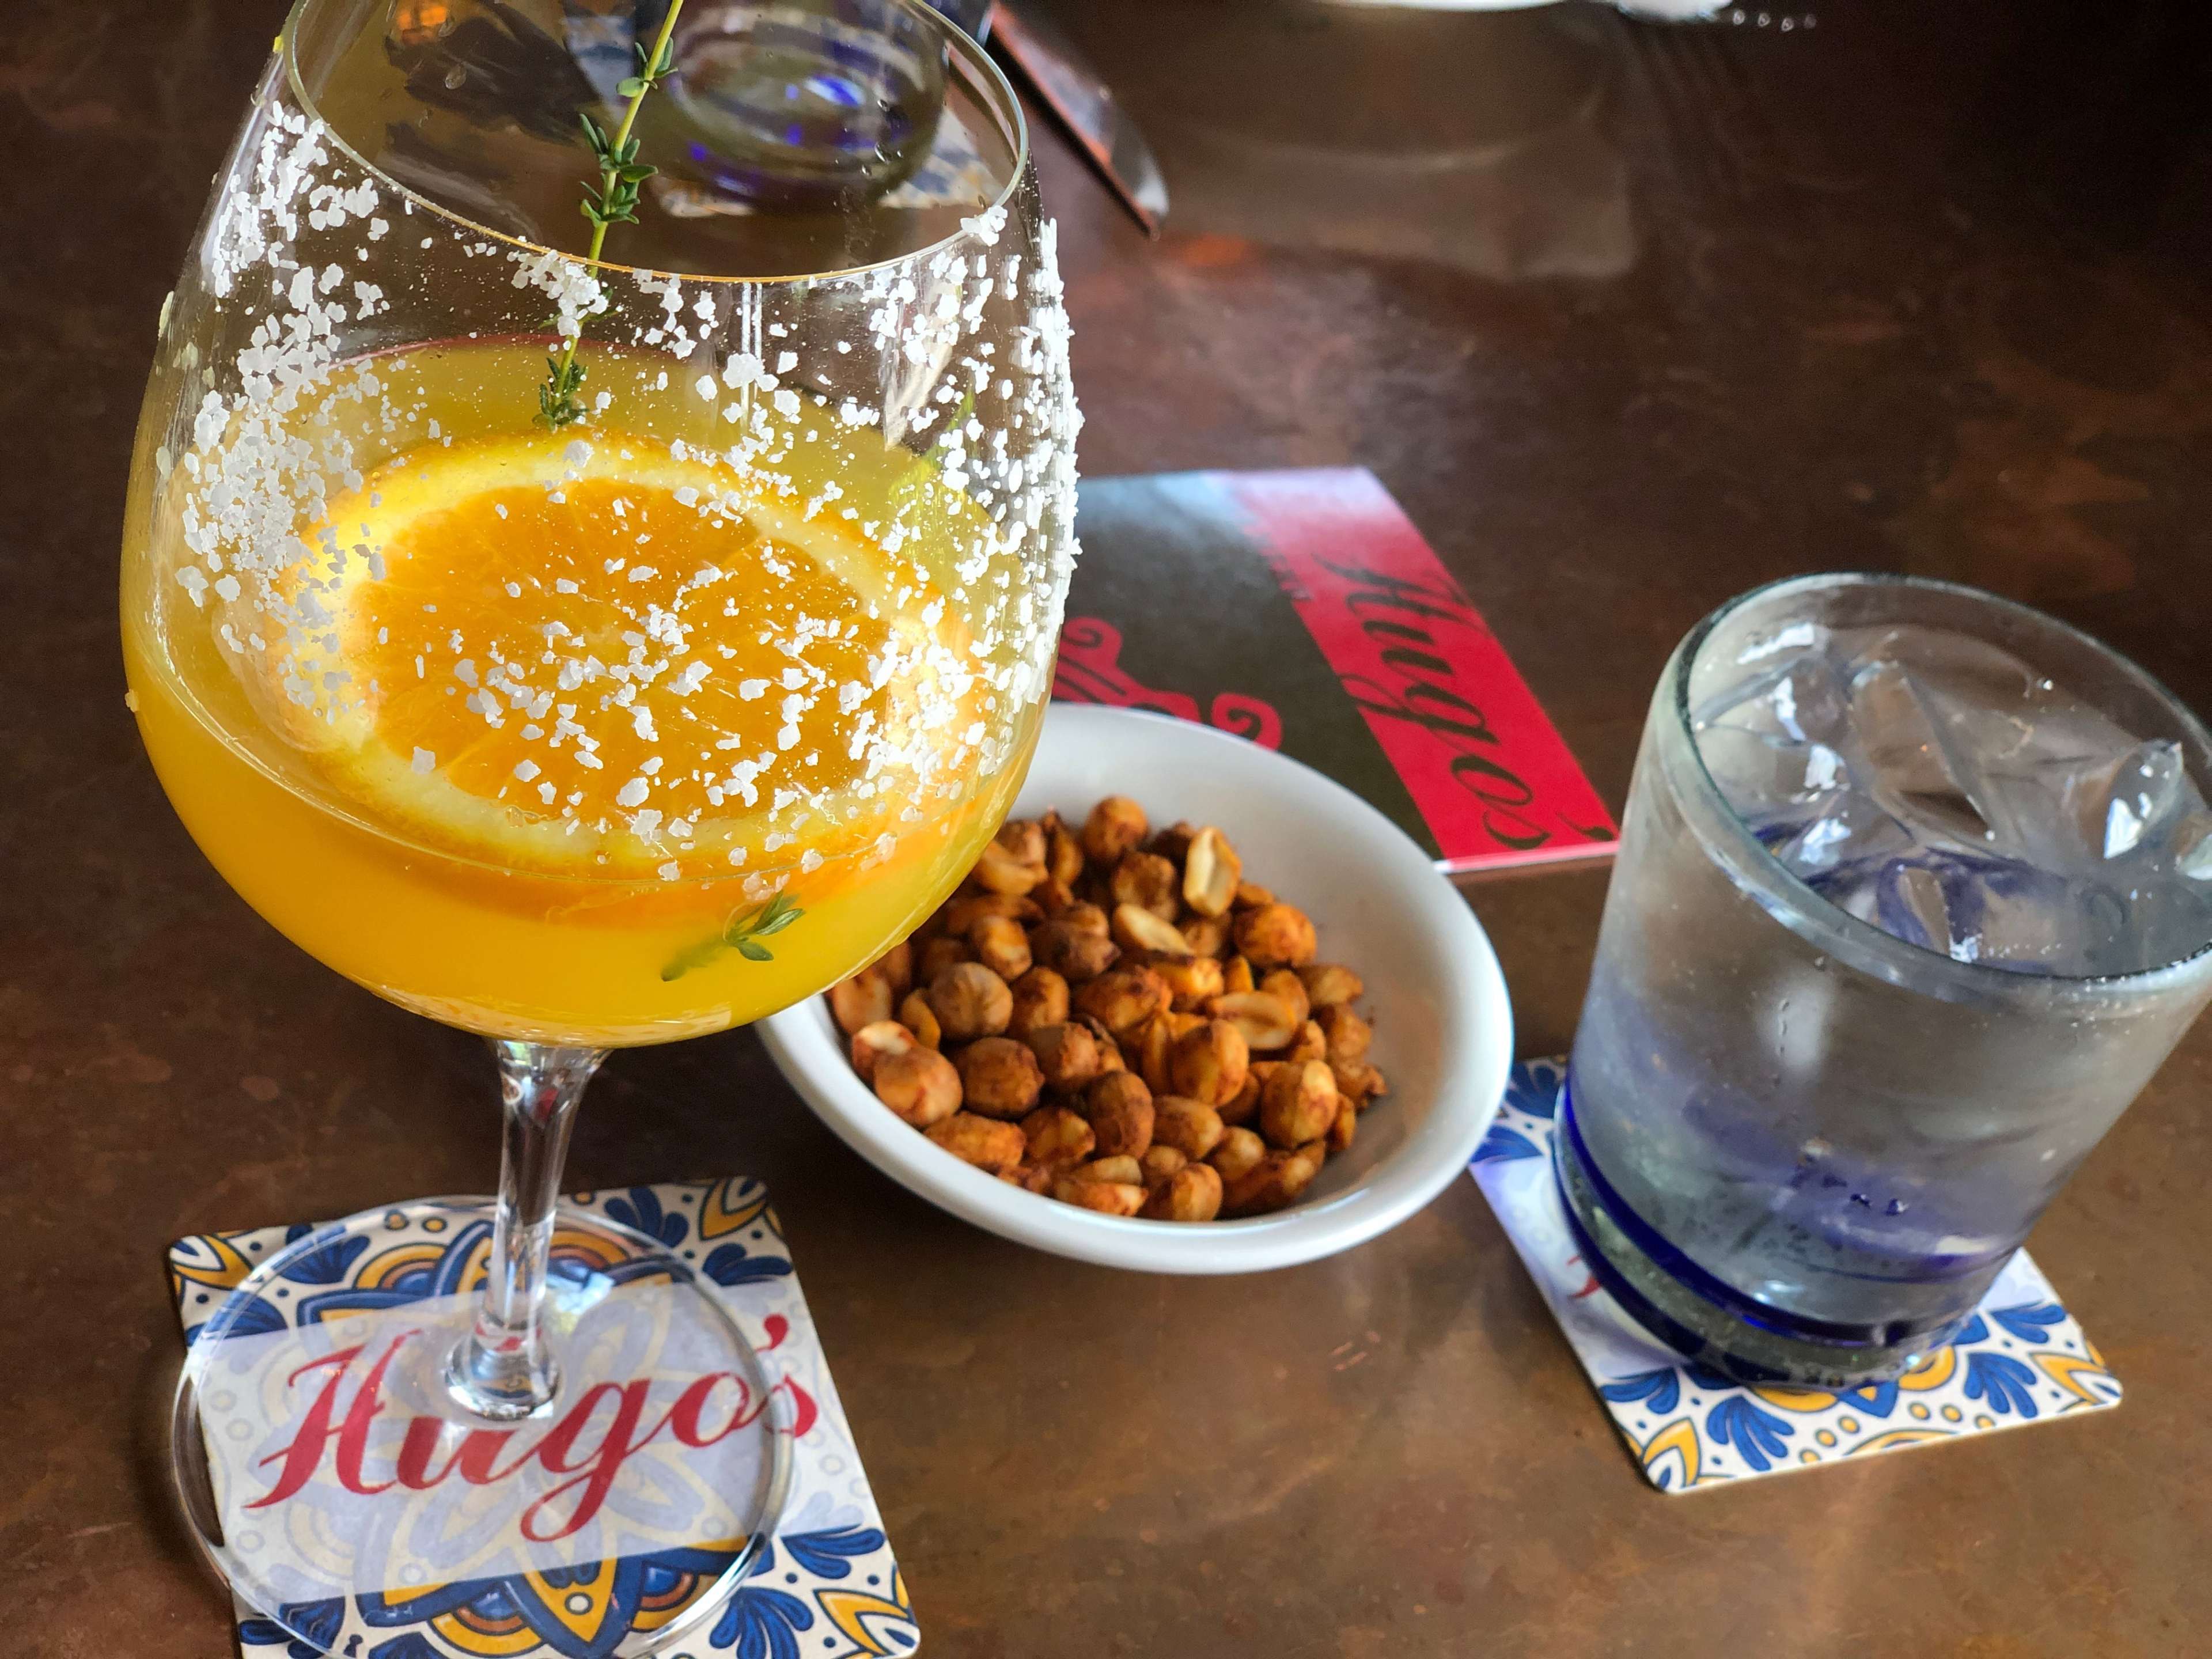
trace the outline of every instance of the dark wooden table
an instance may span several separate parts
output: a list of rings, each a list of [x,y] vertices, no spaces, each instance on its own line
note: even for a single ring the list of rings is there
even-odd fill
[[[1176,198],[1168,237],[1147,245],[1053,136],[1038,145],[1071,289],[1088,472],[1362,462],[1382,475],[1498,629],[1608,799],[1620,802],[1646,695],[1670,644],[1709,606],[1758,580],[1827,566],[1905,568],[1981,582],[2087,625],[2212,710],[2212,340],[2209,29],[2197,0],[1835,0],[1811,26],[1657,29],[1587,6],[1482,18],[1120,0],[1066,10],[1150,127]],[[2212,1025],[2189,1041],[2045,1220],[2036,1250],[2129,1389],[2116,1413],[1680,1500],[1644,1488],[1471,1182],[1348,1256],[1249,1282],[1163,1281],[1030,1255],[941,1215],[862,1166],[804,1110],[746,1034],[617,1056],[594,1089],[572,1157],[580,1185],[745,1170],[773,1184],[932,1651],[964,1656],[1837,1653],[1875,1644],[1994,1659],[2201,1651],[2212,1622],[2212,1322],[2203,1297],[2212,1246]],[[159,1255],[180,1232],[343,1213],[400,1194],[481,1188],[497,1150],[486,1059],[476,1042],[393,1010],[310,963],[228,893],[167,811],[124,709],[112,593],[126,453],[159,305],[280,15],[273,0],[10,0],[0,12],[0,1651],[49,1659],[223,1654],[229,1615],[172,1515],[161,1426],[179,1355]],[[1605,878],[1589,871],[1502,882],[1472,892],[1511,976],[1524,1052],[1559,1049],[1575,1019]]]

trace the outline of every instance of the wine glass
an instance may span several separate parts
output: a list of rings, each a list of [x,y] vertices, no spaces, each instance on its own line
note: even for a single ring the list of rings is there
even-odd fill
[[[755,1560],[789,1480],[792,1422],[771,1380],[701,1273],[658,1238],[556,1200],[577,1100],[607,1050],[722,1030],[797,1002],[873,959],[944,899],[1005,815],[1034,744],[1073,556],[1074,410],[1052,228],[1041,218],[1018,105],[987,56],[918,0],[758,6],[684,0],[301,0],[289,17],[161,322],[125,522],[121,620],[132,705],[163,787],[194,839],[241,896],[309,954],[393,1002],[492,1040],[506,1123],[498,1199],[406,1202],[307,1232],[271,1260],[225,1271],[229,1296],[195,1332],[175,1410],[175,1473],[200,1541],[242,1598],[309,1649],[373,1650],[411,1620],[467,1619],[580,1652],[647,1652],[698,1630]]]

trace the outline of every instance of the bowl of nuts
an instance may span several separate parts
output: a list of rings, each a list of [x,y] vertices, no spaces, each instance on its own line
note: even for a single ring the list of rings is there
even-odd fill
[[[1255,1271],[1316,1259],[1370,1238],[1414,1213],[1462,1170],[1498,1109],[1512,1052],[1510,1004],[1493,951],[1471,910],[1420,848],[1365,801],[1297,761],[1208,728],[1133,710],[1054,704],[1015,811],[957,891],[910,938],[852,979],[762,1024],[763,1039],[784,1075],[842,1139],[894,1180],[974,1224],[1036,1248],[1104,1265],[1186,1274]]]

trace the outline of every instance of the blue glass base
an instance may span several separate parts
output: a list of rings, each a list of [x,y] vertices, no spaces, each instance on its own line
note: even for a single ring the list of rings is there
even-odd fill
[[[1743,1382],[1794,1382],[1825,1387],[1847,1387],[1898,1376],[1950,1341],[1972,1312],[1927,1324],[1841,1325],[1803,1316],[1751,1297],[1701,1268],[1638,1215],[1596,1167],[1573,1119],[1571,1081],[1561,1085],[1552,1163],[1566,1215],[1586,1266],[1620,1307],[1655,1337],[1710,1369]]]

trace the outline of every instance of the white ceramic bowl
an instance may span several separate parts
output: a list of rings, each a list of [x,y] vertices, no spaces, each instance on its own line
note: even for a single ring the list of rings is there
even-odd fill
[[[1304,765],[1231,736],[1161,715],[1087,706],[1054,704],[1015,814],[1032,817],[1052,806],[1078,816],[1109,793],[1135,797],[1157,825],[1181,819],[1218,825],[1239,850],[1249,878],[1273,888],[1314,917],[1322,960],[1348,963],[1363,975],[1376,1033],[1372,1054],[1391,1091],[1361,1115],[1354,1146],[1328,1161],[1304,1200],[1273,1215],[1198,1225],[1107,1217],[1023,1191],[957,1160],[892,1115],[857,1078],[822,997],[783,1012],[758,1027],[769,1051],[794,1088],[846,1143],[896,1182],[975,1224],[1041,1249],[1103,1265],[1174,1273],[1225,1273],[1280,1267],[1331,1255],[1380,1234],[1424,1206],[1462,1171],[1499,1105],[1511,1054],[1510,1011],[1492,945],[1466,903],[1418,846],[1358,797]]]

